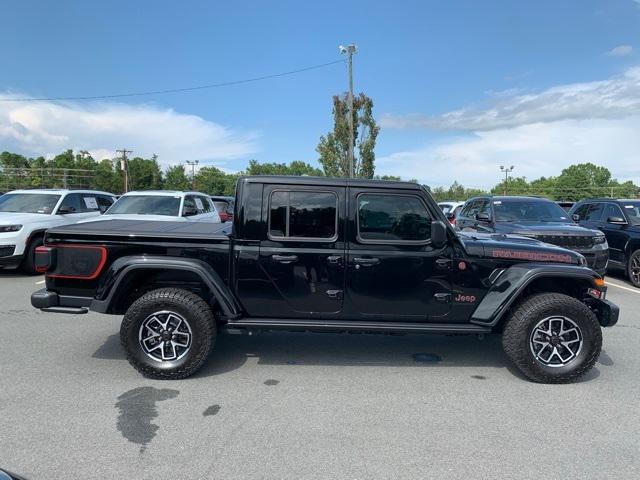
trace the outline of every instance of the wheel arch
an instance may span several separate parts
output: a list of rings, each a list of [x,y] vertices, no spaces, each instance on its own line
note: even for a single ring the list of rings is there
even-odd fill
[[[211,305],[216,304],[222,314],[229,318],[235,318],[241,315],[241,306],[219,274],[208,264],[200,260],[171,257],[131,256],[118,258],[103,276],[94,299],[91,304],[91,309],[102,313],[121,314],[138,298],[153,289],[170,287],[181,288],[199,294]]]
[[[562,293],[582,300],[583,291],[595,285],[594,280],[601,278],[598,274],[589,268],[580,266],[525,264],[517,264],[506,269],[499,275],[472,314],[471,322],[480,325],[495,327],[500,326],[506,317],[509,310],[524,298],[536,293]]]

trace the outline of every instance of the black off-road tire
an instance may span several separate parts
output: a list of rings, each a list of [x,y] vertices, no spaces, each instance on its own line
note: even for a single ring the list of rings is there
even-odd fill
[[[640,264],[640,248],[631,254],[628,261],[626,270],[627,276],[632,284],[636,287],[640,287],[640,276],[632,274],[632,269],[637,268],[637,264]]]
[[[147,378],[173,380],[189,377],[199,370],[208,357],[214,345],[216,336],[216,321],[211,308],[200,296],[185,290],[174,288],[163,288],[148,292],[133,303],[126,312],[121,325],[120,334],[121,343],[127,354],[127,358],[131,365]],[[181,359],[170,361],[160,361],[152,359],[142,348],[139,338],[139,333],[143,322],[150,316],[160,311],[174,312],[186,320],[191,330],[191,346]]]
[[[522,301],[511,313],[504,326],[502,338],[504,351],[516,367],[530,380],[541,383],[570,383],[583,375],[593,367],[599,357],[602,345],[602,337],[601,328],[595,315],[587,306],[575,298],[563,294],[553,293],[534,294]],[[581,332],[583,340],[582,347],[575,357],[563,366],[549,366],[537,360],[530,346],[531,335],[538,322],[556,315],[568,318],[578,326]]]
[[[43,245],[43,237],[39,236],[32,239],[27,247],[25,251],[25,255],[20,266],[21,270],[25,273],[32,275],[38,274],[35,265],[35,252],[36,248]]]

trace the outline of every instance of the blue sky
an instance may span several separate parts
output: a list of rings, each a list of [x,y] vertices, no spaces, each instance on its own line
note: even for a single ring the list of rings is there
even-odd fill
[[[491,185],[499,178],[499,163],[515,164],[517,173],[529,177],[558,174],[562,166],[587,160],[607,166],[619,177],[640,181],[640,38],[640,2],[632,0],[512,2],[508,1],[278,2],[223,2],[113,1],[107,2],[6,0],[0,4],[3,38],[0,44],[0,98],[100,95],[177,88],[262,76],[341,59],[336,46],[355,41],[361,49],[354,58],[355,90],[372,96],[382,129],[377,146],[378,173],[391,173],[437,185],[458,181],[477,186]],[[284,78],[194,92],[91,102],[0,102],[0,149],[50,155],[66,148],[86,148],[101,157],[125,146],[144,156],[155,152],[166,166],[192,158],[230,170],[241,170],[249,160],[288,162],[296,159],[315,163],[317,139],[331,129],[331,96],[346,89],[346,65],[338,64]]]

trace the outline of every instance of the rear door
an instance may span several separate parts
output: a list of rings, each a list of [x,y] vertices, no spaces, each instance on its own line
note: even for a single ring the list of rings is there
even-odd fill
[[[417,192],[386,189],[364,189],[352,188],[349,195],[350,213],[350,228],[347,261],[347,285],[348,313],[352,318],[393,321],[442,321],[450,311],[451,291],[449,272],[451,253],[448,246],[437,249],[431,245],[431,223],[434,217],[423,198]]]
[[[264,309],[271,317],[308,318],[320,318],[337,316],[341,311],[343,304],[345,252],[343,215],[345,207],[345,189],[341,187],[326,187],[265,185],[263,192],[263,216],[267,221],[267,236],[260,242],[259,264],[269,281],[262,291]]]

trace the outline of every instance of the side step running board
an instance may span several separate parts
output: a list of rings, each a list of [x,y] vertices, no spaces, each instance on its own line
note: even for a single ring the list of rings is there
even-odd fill
[[[477,325],[467,324],[424,323],[406,322],[379,322],[355,321],[343,320],[345,321],[310,319],[284,319],[262,318],[246,318],[237,320],[229,321],[225,327],[230,328],[252,328],[306,330],[323,331],[366,331],[420,333],[455,333],[474,334],[491,333],[491,328]]]

